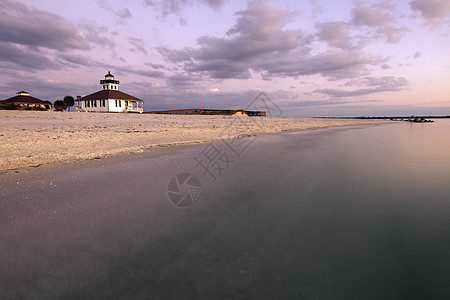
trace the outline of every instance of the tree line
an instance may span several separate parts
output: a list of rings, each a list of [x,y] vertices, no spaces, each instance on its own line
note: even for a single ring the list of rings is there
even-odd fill
[[[75,104],[75,100],[73,96],[68,95],[64,97],[63,100],[56,100],[53,105],[54,105],[54,110],[63,112],[62,111],[67,109],[69,112],[71,107]]]

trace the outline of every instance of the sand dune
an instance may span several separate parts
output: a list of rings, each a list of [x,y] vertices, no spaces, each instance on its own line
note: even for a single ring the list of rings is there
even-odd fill
[[[90,159],[129,152],[140,152],[151,147],[166,146],[178,144],[199,143],[223,139],[230,139],[248,135],[275,133],[284,131],[301,130],[326,127],[385,123],[385,121],[363,120],[294,118],[276,117],[257,117],[177,115],[129,114],[106,114],[63,112],[15,111],[0,111],[0,171],[4,171],[68,160]]]

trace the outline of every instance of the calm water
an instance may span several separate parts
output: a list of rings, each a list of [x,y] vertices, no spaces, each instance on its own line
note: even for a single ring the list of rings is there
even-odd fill
[[[450,299],[450,122],[445,119],[428,124],[397,123],[379,126],[332,129],[260,137],[213,183],[194,163],[193,158],[204,149],[204,145],[187,147],[161,157],[143,157],[84,168],[72,172],[49,174],[36,181],[31,180],[22,187],[3,189],[6,201],[2,206],[0,260],[2,264],[0,290],[5,298],[54,297],[69,299],[131,298],[152,299]],[[202,198],[194,207],[180,209],[169,203],[165,194],[168,180],[181,170],[197,175],[203,186]],[[20,221],[10,222],[11,213]],[[44,188],[51,181],[55,188]],[[16,208],[12,203],[22,203]]]

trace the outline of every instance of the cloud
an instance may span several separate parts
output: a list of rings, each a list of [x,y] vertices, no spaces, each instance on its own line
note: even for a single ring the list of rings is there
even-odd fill
[[[123,8],[119,10],[115,13],[115,14],[122,19],[132,18],[131,17],[131,13],[128,8]]]
[[[141,76],[153,78],[165,78],[166,76],[164,72],[160,71],[151,70],[145,69],[137,69],[131,66],[122,66],[107,64],[100,62],[92,62],[92,66],[94,66],[98,68],[105,68],[111,70],[117,70],[113,72],[116,72],[124,74],[129,74],[127,73],[135,74]]]
[[[144,65],[148,66],[154,69],[164,69],[162,70],[169,69],[165,66],[160,64],[150,63],[145,63]]]
[[[166,79],[166,82],[169,87],[176,88],[184,88],[182,89],[190,88],[194,88],[196,87],[194,83],[199,81],[202,79],[185,74],[176,74],[171,76]]]
[[[331,22],[320,23],[316,25],[317,29],[318,29],[317,36],[320,40],[325,41],[331,46],[336,48],[349,49],[354,48],[349,37],[349,33],[350,27],[346,22],[335,21]]]
[[[181,17],[178,19],[179,24],[182,26],[186,26],[188,23],[188,22],[185,18]]]
[[[107,11],[112,13],[120,18],[121,20],[130,18],[132,17],[131,13],[128,8],[122,8],[116,11],[112,8],[112,6],[108,4],[106,0],[98,0],[97,3],[99,6],[101,8]]]
[[[2,0],[0,3],[0,40],[17,44],[42,47],[50,49],[54,49],[62,51],[68,49],[78,49],[85,50],[89,49],[89,45],[88,41],[78,29],[58,15],[32,7],[29,7],[19,2],[11,0]]]
[[[384,76],[382,77],[366,77],[358,79],[353,79],[347,82],[345,85],[350,86],[354,85],[365,86],[380,86],[386,89],[387,90],[398,90],[398,88],[402,87],[408,84],[408,82],[404,77]]]
[[[166,88],[160,87],[158,88],[153,88],[142,98],[152,99],[152,108],[146,108],[146,110],[189,108],[201,108],[203,104],[205,109],[242,109],[249,105],[252,101],[261,91],[248,90],[231,92],[222,92],[198,91],[193,89],[187,90],[183,93],[179,93],[179,91],[174,91],[172,87]]]
[[[130,36],[128,38],[129,43],[134,47],[130,48],[130,51],[135,52],[137,51],[142,53],[145,55],[147,55],[147,51],[144,46],[144,42],[142,39]]]
[[[184,9],[190,6],[197,5],[195,4],[202,5],[206,5],[212,8],[216,9],[222,6],[227,0],[144,0],[143,2],[145,6],[151,6],[155,8],[160,11],[163,16],[166,16],[170,14],[178,14]]]
[[[1,67],[9,66],[20,70],[27,69],[28,71],[54,69],[52,70],[58,70],[65,66],[87,65],[87,59],[79,55],[71,54],[72,50],[86,51],[92,49],[91,44],[98,44],[104,46],[114,47],[114,41],[104,37],[103,34],[108,31],[106,27],[98,27],[94,24],[84,24],[77,28],[58,15],[32,7],[27,6],[19,2],[12,0],[5,0],[0,3],[0,61],[2,61]]]
[[[146,104],[145,110],[159,110],[189,108],[200,108],[203,104],[205,109],[242,109],[248,106],[261,91],[253,89],[229,92],[230,91],[218,91],[210,88],[205,91],[191,90],[181,93],[170,87],[149,86],[145,81],[132,88],[143,92],[142,95],[136,95],[145,100],[151,98],[151,104]],[[325,112],[329,106],[329,112],[333,112],[340,107],[349,104],[363,103],[366,105],[370,103],[378,102],[378,100],[353,100],[337,98],[335,99],[320,99],[302,100],[297,93],[281,90],[277,90],[266,94],[281,110],[281,115],[307,115],[311,116],[324,115],[329,115],[332,113],[315,113],[317,109],[322,108]],[[344,116],[350,113],[344,109]]]
[[[104,34],[108,33],[108,28],[104,26],[97,26],[95,22],[85,22],[79,26],[85,39],[91,43],[94,44],[104,47],[114,48],[115,46],[115,41],[104,36]]]
[[[91,66],[95,63],[94,62],[90,60],[90,59],[83,55],[74,54],[66,53],[60,53],[56,55],[63,60],[78,66],[82,65],[83,66]]]
[[[345,51],[331,50],[312,56],[295,56],[295,55],[283,57],[275,54],[268,60],[261,62],[261,67],[267,70],[268,75],[281,77],[307,75],[317,74],[334,79],[339,79],[353,77],[358,75],[362,67],[366,65],[375,65],[379,59],[366,51]]]
[[[0,67],[16,69],[31,70],[45,70],[50,69],[57,70],[61,68],[61,63],[50,58],[51,56],[45,51],[37,49],[32,47],[10,43],[0,42]]]
[[[331,97],[344,97],[359,96],[376,93],[382,92],[393,91],[399,91],[403,89],[407,84],[408,86],[408,81],[403,77],[384,76],[379,78],[373,77],[367,77],[350,81],[344,84],[348,86],[353,85],[365,86],[368,87],[350,91],[349,90],[335,89],[318,89],[313,92],[325,94]]]
[[[158,52],[168,61],[173,63],[177,63],[181,62],[190,61],[193,54],[190,49],[181,50],[171,49],[164,47],[160,47],[156,49],[158,50]]]
[[[30,92],[31,95],[40,99],[53,101],[57,99],[61,99],[66,95],[70,95],[74,96],[79,95],[85,95],[92,92],[92,84],[84,84],[80,82],[68,82],[53,80],[49,80],[45,78],[31,74],[28,72],[17,72],[16,76],[12,76],[6,81],[0,83],[1,94],[6,98],[14,96],[17,91],[24,90]]]
[[[375,65],[380,62],[380,58],[366,51],[360,50],[352,46],[348,38],[348,29],[345,23],[340,22],[319,24],[319,37],[331,44],[344,49],[326,50],[322,52],[312,52],[314,37],[298,29],[284,29],[292,15],[287,10],[278,8],[265,1],[250,1],[247,8],[236,13],[237,19],[235,24],[224,37],[203,36],[198,39],[196,48],[186,48],[182,50],[174,50],[160,47],[159,52],[167,61],[181,65],[187,73],[195,73],[212,78],[221,79],[247,79],[251,77],[252,71],[259,72],[265,80],[274,77],[282,77],[318,74],[335,79],[356,76],[368,65]],[[334,38],[332,33],[338,33],[338,37]],[[331,28],[337,24],[337,30]]]
[[[386,2],[381,3],[383,4],[378,5],[366,6],[362,4],[358,4],[352,11],[352,25],[361,27],[363,26],[375,29],[377,34],[384,35],[388,43],[397,43],[403,36],[403,34],[408,30],[405,26],[400,27],[396,27],[395,24],[396,17],[392,15],[393,7]]]
[[[205,36],[198,39],[199,48],[190,52],[195,62],[188,64],[187,70],[195,72],[208,72],[212,78],[250,78],[249,68],[256,70],[261,69],[261,63],[267,60],[270,55],[276,53],[278,57],[291,54],[290,52],[298,48],[302,41],[308,43],[308,38],[304,36],[300,30],[282,30],[288,20],[288,14],[287,10],[277,8],[265,1],[253,1],[248,4],[248,9],[235,13],[238,17],[235,26],[228,31],[226,37],[220,38]]]
[[[154,78],[165,78],[165,73],[161,72],[162,71],[146,70],[136,70],[129,67],[125,68],[121,68],[124,72],[131,73],[147,77]]]
[[[311,9],[311,15],[312,17],[316,17],[323,13],[323,7],[320,5],[319,0],[309,0],[309,2]]]
[[[410,2],[409,2],[411,9],[418,12],[425,18],[430,20],[432,19],[443,18],[450,13],[450,2],[447,0],[415,0]]]
[[[225,0],[203,0],[199,2],[209,5],[211,7],[216,8],[221,6],[227,1]]]

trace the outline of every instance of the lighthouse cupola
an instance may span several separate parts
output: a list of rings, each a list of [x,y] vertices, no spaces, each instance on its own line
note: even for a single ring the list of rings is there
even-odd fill
[[[105,79],[104,80],[100,80],[100,85],[101,85],[103,90],[118,90],[119,88],[119,82],[118,80],[114,80],[114,76],[108,70],[108,74],[105,75]]]

